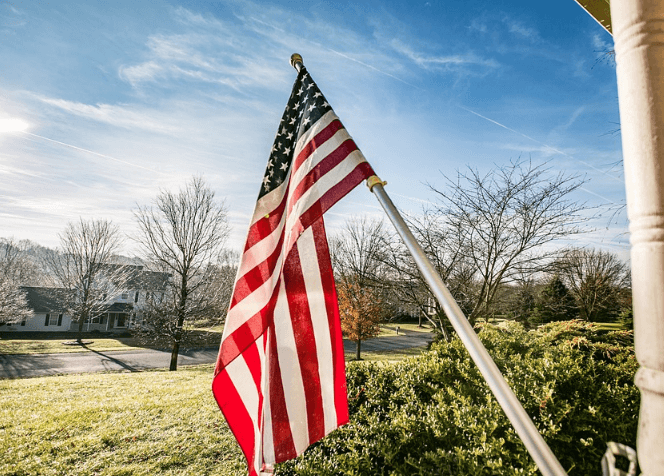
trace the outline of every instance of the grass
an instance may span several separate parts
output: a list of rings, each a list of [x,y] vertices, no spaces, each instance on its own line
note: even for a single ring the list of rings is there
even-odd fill
[[[404,349],[381,352],[373,351],[362,351],[361,354],[362,361],[375,362],[383,362],[392,363],[407,359],[407,358],[420,355],[426,350],[426,346],[419,347],[416,347]],[[345,354],[345,359],[347,362],[355,360],[355,352],[349,352]]]
[[[246,467],[243,457],[212,396],[211,389],[212,365],[181,368],[178,372],[154,371],[130,373],[87,374],[0,381],[0,471],[0,475],[96,475],[100,476],[139,475],[246,475]]]
[[[76,333],[54,333],[50,335],[46,333],[24,333],[20,335],[6,333],[0,335],[0,354],[8,355],[15,354],[64,353],[99,351],[121,351],[141,349],[169,349],[172,345],[167,342],[145,343],[134,337],[114,337],[107,335],[96,335],[84,334],[83,341],[93,341],[84,347],[76,345],[64,345],[63,342],[76,341]],[[219,346],[223,326],[218,326],[213,328],[203,329],[197,329],[191,332],[195,335],[195,344],[185,346],[186,348],[201,347],[210,347]]]
[[[380,326],[381,332],[380,330],[379,336],[392,336],[396,335],[396,327],[400,327],[400,336],[404,332],[431,332],[432,330],[431,325],[427,322],[428,323],[423,323],[423,327],[419,327],[417,323],[394,323],[384,324]]]
[[[182,367],[176,372],[158,370],[130,373],[106,373],[67,375],[16,380],[0,380],[0,472],[1,476],[56,475],[106,476],[135,475],[216,475],[221,476],[246,475],[245,461],[211,394],[212,365]],[[425,346],[386,353],[366,352],[362,354],[365,361],[393,362],[423,353]],[[347,360],[354,358],[354,353],[348,353]]]

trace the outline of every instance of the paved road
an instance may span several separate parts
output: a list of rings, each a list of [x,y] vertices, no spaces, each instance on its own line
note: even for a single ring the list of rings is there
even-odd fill
[[[144,350],[74,353],[41,354],[23,355],[0,355],[0,379],[33,377],[69,373],[87,373],[105,371],[136,371],[153,368],[165,368],[169,366],[170,360],[170,351]],[[433,336],[429,333],[409,332],[405,335],[381,337],[362,342],[361,351],[385,351],[396,350],[426,345]],[[215,363],[218,348],[207,349],[197,349],[181,352],[178,359],[178,366],[211,363]],[[355,342],[344,341],[345,352],[355,352]]]

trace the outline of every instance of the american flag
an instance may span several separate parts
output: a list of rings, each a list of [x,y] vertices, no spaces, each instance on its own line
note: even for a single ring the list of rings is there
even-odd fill
[[[348,421],[344,357],[336,292],[322,214],[366,178],[375,174],[306,70],[302,65],[280,124],[270,155],[246,241],[222,338],[212,388],[215,397],[248,462],[250,476],[269,470],[272,465],[296,457],[311,444]]]

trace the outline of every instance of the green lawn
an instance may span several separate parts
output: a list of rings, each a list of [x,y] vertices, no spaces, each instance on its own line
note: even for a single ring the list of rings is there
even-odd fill
[[[381,330],[379,336],[392,336],[396,335],[396,327],[400,327],[400,334],[404,331],[409,333],[412,332],[431,332],[432,330],[431,325],[427,322],[428,323],[423,323],[423,327],[419,327],[417,323],[394,323],[382,324],[380,327]]]
[[[0,475],[115,475],[246,475],[246,467],[243,457],[211,394],[212,365],[182,368],[176,372],[161,371],[76,375],[0,381]]]
[[[374,362],[397,362],[405,359],[409,357],[420,355],[426,350],[426,346],[419,347],[416,347],[399,350],[388,351],[384,352],[368,351],[361,351],[361,357],[363,361]],[[347,362],[355,360],[355,351],[345,353],[345,359]]]
[[[83,341],[93,341],[84,347],[77,345],[66,345],[62,343],[74,341],[76,337],[76,333],[58,333],[51,336],[40,333],[34,337],[26,333],[19,335],[5,333],[0,336],[0,354],[64,353],[77,352],[130,350],[149,348],[159,349],[172,347],[169,342],[161,342],[146,344],[133,337],[114,337],[107,335],[92,335],[84,334]],[[184,347],[213,347],[219,345],[223,329],[222,325],[212,328],[195,330],[196,338],[195,345]]]
[[[217,476],[246,475],[244,459],[211,394],[212,365],[183,367],[175,373],[162,370],[127,373],[78,374],[17,380],[0,380],[0,476],[54,475],[108,476],[133,475],[213,475]],[[367,361],[392,362],[423,353],[424,347],[388,353],[366,352],[362,357]],[[347,354],[349,361],[355,354]]]

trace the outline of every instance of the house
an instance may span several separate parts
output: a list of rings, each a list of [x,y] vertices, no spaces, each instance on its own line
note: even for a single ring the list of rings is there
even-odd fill
[[[86,332],[94,331],[109,332],[120,332],[142,323],[143,319],[141,309],[151,295],[164,293],[170,278],[170,274],[144,270],[143,266],[127,266],[128,275],[123,292],[111,299],[109,304],[102,313],[86,320],[82,329]],[[31,331],[48,332],[59,332],[78,331],[78,324],[66,311],[66,290],[62,288],[25,286],[21,288],[25,292],[28,305],[33,312],[33,316],[19,323],[4,326],[4,331],[27,332]]]
[[[33,316],[19,323],[6,325],[3,331],[20,331],[60,332],[69,330],[71,323],[71,317],[65,314],[63,303],[64,301],[64,290],[59,288],[37,287],[23,287],[20,289],[26,292],[26,297],[29,306],[33,312]]]

